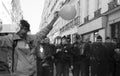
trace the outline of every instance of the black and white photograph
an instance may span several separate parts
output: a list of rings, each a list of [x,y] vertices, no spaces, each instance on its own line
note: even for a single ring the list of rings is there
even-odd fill
[[[0,76],[120,76],[120,0],[0,0]]]

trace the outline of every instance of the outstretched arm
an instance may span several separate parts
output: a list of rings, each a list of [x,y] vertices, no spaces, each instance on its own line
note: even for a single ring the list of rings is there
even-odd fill
[[[36,34],[36,40],[39,41],[44,38],[45,38],[48,33],[50,32],[53,27],[54,24],[59,17],[58,14],[58,12],[55,12],[53,20],[44,28],[39,32]]]

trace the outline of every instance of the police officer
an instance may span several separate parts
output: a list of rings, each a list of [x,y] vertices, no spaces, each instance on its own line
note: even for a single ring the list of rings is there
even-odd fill
[[[41,58],[40,56],[41,60],[41,68],[43,69],[39,70],[41,71],[41,74],[43,76],[53,76],[53,58],[55,57],[53,57],[55,53],[55,47],[52,43],[51,45],[50,42],[49,38],[45,38],[43,42],[40,46],[42,46],[40,48],[41,54]],[[39,71],[38,74],[39,73],[40,73]]]
[[[72,48],[73,61],[73,76],[79,76],[80,75],[81,67],[81,56],[80,49],[81,51],[80,47],[81,43],[80,36],[78,35],[76,35],[74,43],[72,45],[71,50]]]
[[[81,49],[82,47],[81,51],[82,51],[81,55],[82,59],[81,66],[81,72],[82,70],[81,75],[82,76],[89,76],[89,72],[90,58],[90,52],[89,54],[90,50],[89,51],[91,42],[89,41],[87,41],[83,43]]]
[[[60,76],[61,73],[60,73],[62,69],[61,67],[61,63],[60,60],[61,62],[60,57],[61,46],[61,42],[62,38],[59,36],[58,36],[54,39],[54,43],[56,50],[56,52],[54,56],[55,62],[56,73],[55,76]]]
[[[114,49],[115,47],[113,42],[112,44],[110,37],[106,37],[105,43],[104,43],[106,50],[105,51],[106,57],[105,55],[107,67],[106,68],[106,76],[114,76],[114,69],[115,71],[114,63],[115,59],[114,61],[114,56],[115,52]]]
[[[115,52],[114,56],[115,60],[115,70],[114,68],[115,72],[114,70],[114,76],[120,76],[120,41],[116,39],[114,39],[115,41],[114,40],[115,48]],[[117,41],[117,42],[116,43],[116,41]]]
[[[61,76],[63,73],[63,76],[69,76],[69,67],[70,67],[72,63],[72,59],[71,55],[72,56],[70,51],[71,51],[70,49],[70,45],[68,45],[68,42],[66,37],[64,37],[66,36],[62,37],[62,43],[61,47],[57,53],[56,57],[58,61],[57,60],[56,67],[56,76]]]
[[[104,46],[102,41],[102,37],[99,35],[98,37],[97,35],[97,39],[96,42],[92,43],[90,47],[90,52],[91,66],[91,76],[96,76],[94,75],[101,76],[106,76],[106,68],[107,64],[103,63],[106,62],[106,58],[104,57],[106,57],[104,53],[105,53],[105,46]]]

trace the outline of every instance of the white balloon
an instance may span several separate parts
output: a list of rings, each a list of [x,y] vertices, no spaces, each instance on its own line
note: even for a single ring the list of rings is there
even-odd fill
[[[76,10],[74,6],[67,4],[66,5],[65,4],[59,12],[59,14],[63,19],[67,20],[70,20],[74,18],[76,15]]]
[[[76,2],[78,0],[70,0],[69,4],[72,4]]]

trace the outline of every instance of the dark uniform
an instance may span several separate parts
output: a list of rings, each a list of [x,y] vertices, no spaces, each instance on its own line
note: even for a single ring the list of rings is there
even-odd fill
[[[38,76],[53,76],[53,65],[54,59],[53,61],[53,56],[55,53],[55,46],[51,44],[42,43],[44,44],[40,44],[42,45],[38,48],[41,50],[40,53],[36,53],[40,55],[37,55],[37,67],[38,65],[37,70],[38,70],[37,73]],[[42,47],[42,48],[41,49],[41,47]]]
[[[107,75],[105,76],[114,76],[114,69],[115,71],[114,67],[115,69],[114,62],[115,62],[114,58],[115,50],[114,52],[115,46],[112,42],[105,42],[104,44],[106,49],[105,54],[106,54],[105,59],[106,57],[106,63],[108,67],[107,69],[106,67],[106,71]]]
[[[106,72],[109,66],[108,67],[107,59],[108,61],[107,56],[107,54],[105,46],[104,47],[103,43],[95,42],[92,44],[91,43],[90,52],[91,66],[91,76],[96,76],[94,75],[101,76],[107,76],[107,72]]]
[[[76,43],[74,43],[72,47],[73,59],[73,76],[79,76],[81,73],[81,76],[89,76],[89,55],[88,57],[89,46],[88,45],[90,44],[84,43],[80,44]]]
[[[74,43],[71,48],[72,49],[73,61],[73,76],[79,76],[80,74],[81,61],[80,50],[80,44],[76,43]]]
[[[56,76],[62,76],[63,73],[63,76],[69,76],[69,68],[72,63],[72,58],[70,46],[71,48],[71,46],[67,44],[63,45],[62,45],[58,48],[57,47],[57,51],[59,49],[60,50],[56,53],[55,58],[56,63],[55,61],[56,67]]]
[[[115,52],[114,56],[115,60],[115,67],[114,72],[114,76],[120,76],[120,43],[117,43],[115,46]]]
[[[89,71],[90,59],[90,52],[89,54],[90,50],[90,44],[91,43],[87,42],[82,45],[84,45],[83,48],[83,55],[82,53],[83,58],[82,62],[83,66],[83,71],[82,69],[83,73],[82,76],[89,76]]]

